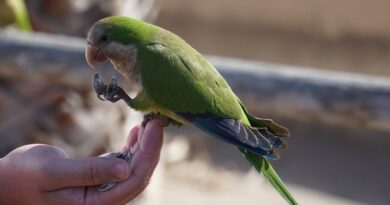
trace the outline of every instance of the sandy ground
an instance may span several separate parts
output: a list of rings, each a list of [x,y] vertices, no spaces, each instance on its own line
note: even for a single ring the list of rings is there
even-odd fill
[[[151,185],[145,193],[145,198],[140,200],[137,204],[186,204],[190,205],[207,204],[224,204],[228,205],[245,204],[270,204],[281,205],[286,204],[283,200],[264,179],[253,171],[246,174],[233,173],[227,170],[208,170],[201,180],[197,180],[185,179],[167,174],[159,167],[157,173],[152,181]],[[294,195],[301,204],[316,204],[321,205],[336,204],[340,205],[365,204],[351,200],[319,192],[302,187],[289,184],[289,188]],[[208,179],[208,182],[204,182]]]

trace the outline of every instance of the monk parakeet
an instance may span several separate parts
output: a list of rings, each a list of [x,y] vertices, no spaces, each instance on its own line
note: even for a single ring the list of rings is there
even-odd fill
[[[162,119],[165,124],[191,124],[209,134],[235,146],[256,169],[260,173],[262,173],[275,188],[290,204],[298,204],[276,173],[268,161],[278,159],[277,150],[285,148],[286,144],[282,139],[289,136],[289,131],[271,120],[259,118],[248,113],[241,101],[233,92],[228,84],[215,68],[198,52],[178,36],[171,32],[157,26],[126,17],[114,16],[99,20],[90,29],[87,38],[86,61],[92,68],[95,63],[101,63],[109,60],[121,75],[137,88],[137,94],[135,98],[131,98],[118,86],[114,80],[107,86],[97,73],[94,78],[94,86],[99,98],[114,102],[122,99],[132,108],[145,113],[144,125],[148,120],[155,118]]]

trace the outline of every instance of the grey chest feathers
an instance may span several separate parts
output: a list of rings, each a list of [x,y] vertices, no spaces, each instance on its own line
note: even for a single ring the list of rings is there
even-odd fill
[[[131,45],[124,45],[113,42],[108,45],[108,48],[109,58],[115,69],[117,71],[125,78],[129,80],[133,89],[139,90],[140,86],[140,75],[139,70],[136,65],[138,51],[136,47],[130,44]]]

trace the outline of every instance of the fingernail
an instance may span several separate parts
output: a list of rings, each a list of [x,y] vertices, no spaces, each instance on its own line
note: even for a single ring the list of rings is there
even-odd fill
[[[119,179],[124,179],[128,178],[129,174],[129,165],[123,163],[119,163],[119,164],[114,165],[113,170],[114,176],[118,178]]]

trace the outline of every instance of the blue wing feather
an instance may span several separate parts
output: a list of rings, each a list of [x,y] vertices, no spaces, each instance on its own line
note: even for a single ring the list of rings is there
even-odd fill
[[[266,128],[254,128],[246,125],[237,119],[228,119],[219,117],[212,114],[211,113],[197,114],[196,115],[187,113],[176,113],[186,119],[192,122],[192,124],[215,137],[216,137],[224,141],[269,159],[277,159],[278,156],[275,150],[281,148],[285,148],[285,143],[278,137],[269,132],[268,132]]]

